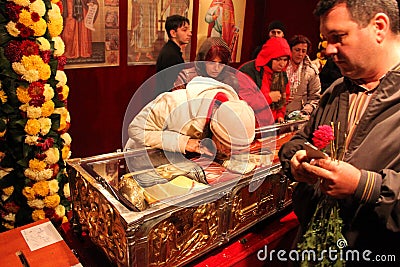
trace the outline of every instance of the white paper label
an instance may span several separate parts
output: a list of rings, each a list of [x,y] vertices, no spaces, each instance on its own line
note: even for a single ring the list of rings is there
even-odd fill
[[[22,234],[31,251],[33,251],[55,243],[64,240],[52,224],[51,222],[47,222],[22,230],[21,231],[21,235]]]

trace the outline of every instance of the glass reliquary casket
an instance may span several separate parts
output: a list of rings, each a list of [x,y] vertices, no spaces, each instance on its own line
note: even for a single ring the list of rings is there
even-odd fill
[[[260,221],[279,212],[291,204],[291,195],[293,184],[282,174],[277,155],[279,147],[285,142],[303,125],[304,121],[295,121],[258,130],[257,136],[262,137],[254,142],[245,166],[224,162],[209,162],[205,159],[190,155],[183,157],[155,149],[143,149],[99,155],[94,157],[70,159],[68,163],[74,218],[74,226],[88,232],[91,239],[107,256],[109,260],[119,266],[181,266],[223,244]]]

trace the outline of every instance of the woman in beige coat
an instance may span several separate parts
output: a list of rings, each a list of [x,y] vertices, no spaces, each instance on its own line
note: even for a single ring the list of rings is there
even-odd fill
[[[287,73],[290,85],[290,98],[287,107],[286,114],[289,118],[293,116],[292,112],[297,111],[303,116],[308,117],[318,105],[320,97],[321,86],[317,67],[313,65],[308,55],[311,49],[311,43],[309,39],[302,35],[296,35],[288,42],[291,49],[292,55],[289,65],[287,69]]]

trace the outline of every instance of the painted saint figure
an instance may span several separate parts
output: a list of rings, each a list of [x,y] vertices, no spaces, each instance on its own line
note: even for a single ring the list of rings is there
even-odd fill
[[[152,54],[154,47],[154,43],[157,38],[156,25],[157,27],[156,17],[157,5],[156,1],[152,0],[133,0],[132,3],[132,22],[131,26],[132,32],[130,42],[130,46],[134,47],[134,50],[136,53],[135,61],[139,61],[143,52],[147,59],[152,61],[155,60]]]
[[[231,61],[234,62],[236,61],[237,46],[239,33],[239,28],[235,25],[234,6],[232,0],[213,0],[205,16],[205,20],[209,25],[208,30],[207,37],[222,37],[228,45],[232,52]]]
[[[65,44],[65,51],[64,55],[68,58],[90,58],[92,55],[92,35],[91,30],[85,25],[85,21],[88,13],[91,8],[94,13],[94,17],[92,23],[96,20],[98,13],[98,9],[99,5],[97,0],[63,0],[63,7],[64,29],[61,36]]]

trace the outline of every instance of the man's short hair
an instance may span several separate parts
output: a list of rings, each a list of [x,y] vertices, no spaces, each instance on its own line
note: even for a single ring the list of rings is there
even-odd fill
[[[165,25],[166,32],[170,40],[171,38],[171,36],[170,31],[173,30],[177,31],[177,29],[185,25],[185,23],[190,24],[190,23],[189,19],[183,16],[179,15],[172,15],[168,17],[167,17]]]
[[[320,0],[317,5],[314,11],[314,15],[319,16],[323,16],[329,11],[336,5],[342,3],[346,4],[347,8],[355,22],[362,27],[366,27],[369,23],[372,18],[378,13],[385,13],[389,17],[391,30],[393,33],[397,34],[400,32],[399,15],[399,3],[395,0]]]

